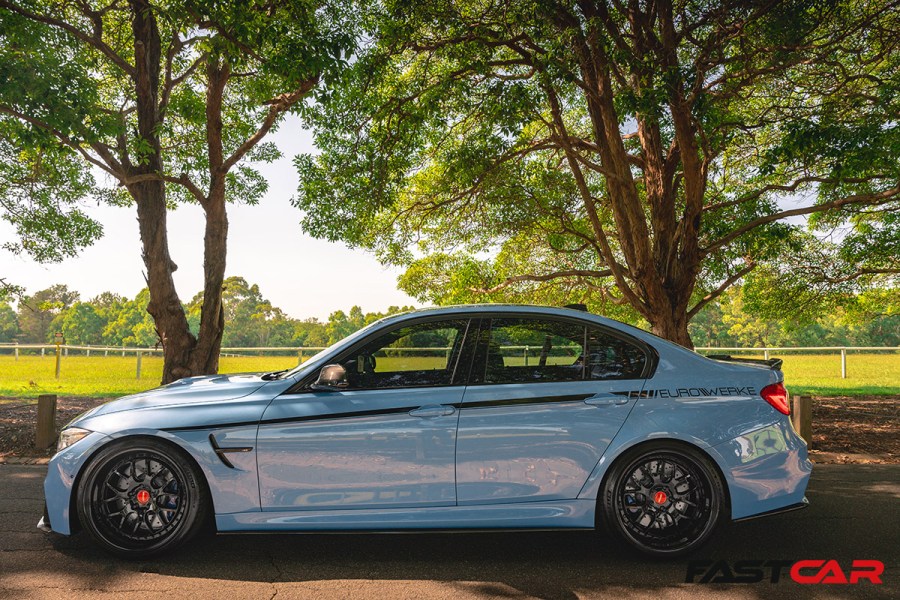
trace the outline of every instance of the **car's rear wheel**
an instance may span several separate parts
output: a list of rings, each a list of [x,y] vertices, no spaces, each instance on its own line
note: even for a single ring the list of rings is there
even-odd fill
[[[690,447],[661,442],[656,442],[639,447],[624,455],[612,466],[601,493],[599,509],[606,528],[642,553],[659,557],[675,557],[691,552],[707,541],[722,517],[725,492],[722,479],[714,465],[700,452]]]
[[[125,558],[148,558],[173,549],[187,541],[202,528],[208,513],[207,493],[202,476],[189,458],[168,444],[148,438],[116,442],[100,451],[87,466],[78,486],[77,506],[80,522],[96,542],[109,552]]]

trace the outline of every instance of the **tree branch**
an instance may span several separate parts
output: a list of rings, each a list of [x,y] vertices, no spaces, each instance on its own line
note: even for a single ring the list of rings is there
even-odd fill
[[[880,174],[862,178],[832,178],[813,176],[807,176],[799,178],[789,184],[770,184],[735,199],[705,206],[703,209],[704,212],[728,207],[759,198],[764,194],[770,191],[780,191],[793,192],[801,185],[805,183],[826,183],[830,184],[851,183],[864,183],[881,179],[885,179],[889,176]]]
[[[562,117],[562,110],[556,92],[548,85],[544,85],[544,90],[549,102],[553,119],[560,143],[564,150],[569,165],[574,177],[592,228],[602,250],[604,260],[609,267],[623,296],[627,297],[632,304],[642,312],[649,311],[649,307],[627,283],[624,272],[616,261],[605,232],[594,205],[594,201],[578,162],[577,153],[569,142],[570,138]]]
[[[716,299],[737,281],[756,267],[756,263],[752,261],[748,261],[746,265],[724,281],[719,287],[706,295],[691,309],[687,312],[688,320],[692,319],[698,312],[710,302]]]
[[[111,157],[111,153],[101,152],[105,160],[112,160],[108,164],[90,155],[78,141],[74,140],[44,121],[27,115],[8,106],[0,105],[0,113],[5,113],[29,123],[49,133],[55,137],[66,146],[76,151],[80,154],[90,163],[98,167],[112,176],[121,181],[124,175],[121,165],[115,159]],[[93,144],[91,148],[104,150],[103,145],[99,143]]]
[[[128,177],[121,180],[121,185],[126,186],[146,181],[163,181],[169,183],[181,185],[187,189],[201,204],[206,201],[206,196],[199,187],[190,178],[186,173],[182,173],[179,177],[155,173],[146,173]]]
[[[823,274],[822,277],[822,281],[832,284],[847,282],[858,278],[864,275],[885,274],[896,274],[900,273],[900,268],[874,268],[876,269],[862,268],[864,269],[859,269],[853,273],[845,276],[833,278]]]
[[[525,274],[513,276],[508,278],[499,284],[490,288],[467,288],[472,292],[485,294],[497,292],[516,283],[528,281],[538,282],[542,282],[569,277],[591,277],[596,278],[612,276],[612,271],[608,269],[603,271],[574,269],[555,272],[541,275],[535,274]]]
[[[164,115],[173,90],[177,86],[191,76],[196,70],[208,57],[208,53],[204,52],[195,60],[179,75],[173,78],[172,71],[174,57],[184,48],[201,38],[203,36],[196,36],[187,40],[181,40],[176,30],[173,34],[169,49],[166,55],[164,83],[159,104],[159,112],[161,119]]]
[[[742,235],[760,226],[790,217],[804,215],[842,207],[846,205],[864,204],[879,205],[893,200],[900,196],[900,185],[878,193],[872,194],[858,194],[812,206],[783,211],[755,219],[736,229],[702,249],[702,254],[705,256],[717,250],[730,243]]]
[[[228,172],[239,160],[265,137],[280,115],[288,110],[318,84],[319,76],[303,81],[296,90],[281,95],[267,102],[271,106],[263,122],[257,131],[243,142],[222,164],[220,168],[223,172]]]
[[[123,71],[133,78],[136,74],[135,68],[103,41],[96,31],[94,35],[89,35],[71,24],[56,18],[32,12],[7,0],[0,0],[0,8],[4,8],[31,20],[51,26],[65,31],[101,52]]]

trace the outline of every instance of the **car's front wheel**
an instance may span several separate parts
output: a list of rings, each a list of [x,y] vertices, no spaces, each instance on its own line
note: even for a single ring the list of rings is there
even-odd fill
[[[87,466],[79,482],[77,493],[77,506],[79,519],[84,528],[98,544],[108,551],[121,557],[137,559],[148,558],[173,549],[190,539],[202,528],[207,516],[208,504],[204,480],[192,462],[180,451],[151,437],[117,442],[100,450]]]
[[[707,541],[722,517],[725,492],[722,479],[717,470],[703,454],[693,448],[661,442],[654,442],[637,448],[621,457],[612,467],[605,481],[598,507],[606,528],[642,553],[659,557],[675,557],[691,552]]]

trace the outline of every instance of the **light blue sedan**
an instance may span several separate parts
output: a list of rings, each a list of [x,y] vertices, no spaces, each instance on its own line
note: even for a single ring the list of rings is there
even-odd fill
[[[383,319],[346,338],[291,371],[189,378],[99,406],[75,419],[63,430],[45,482],[46,511],[38,526],[67,536],[82,527],[103,548],[125,557],[148,557],[175,549],[211,522],[219,532],[360,531],[557,528],[590,529],[601,525],[633,548],[655,556],[676,556],[692,551],[709,538],[718,524],[803,507],[811,467],[805,443],[793,430],[779,360],[742,362],[723,355],[711,360],[638,329],[576,309],[502,305],[481,305],[422,310]]]

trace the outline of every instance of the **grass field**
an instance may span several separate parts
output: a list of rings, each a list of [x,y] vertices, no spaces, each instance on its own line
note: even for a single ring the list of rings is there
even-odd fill
[[[136,358],[132,356],[87,357],[75,356],[63,357],[59,381],[54,378],[55,359],[51,356],[20,356],[17,361],[12,355],[0,355],[0,396],[33,398],[41,394],[51,393],[68,396],[114,397],[142,391],[156,386],[161,378],[162,361],[160,357],[142,357],[142,379],[136,379]],[[848,379],[840,379],[840,356],[783,353],[786,383],[792,394],[804,394],[820,396],[900,395],[900,354],[864,354],[848,353]],[[222,357],[220,367],[221,373],[271,371],[294,367],[297,363],[296,356],[265,356],[261,357]],[[388,366],[383,361],[392,359],[379,359],[379,370]],[[423,361],[433,362],[435,360],[422,357]]]

